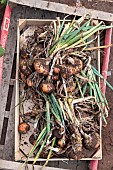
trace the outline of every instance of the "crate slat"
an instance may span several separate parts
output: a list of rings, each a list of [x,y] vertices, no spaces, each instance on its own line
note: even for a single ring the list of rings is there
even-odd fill
[[[18,0],[20,1],[16,0],[10,0],[10,2],[28,6],[42,9],[52,11],[63,13],[69,14],[72,15],[83,16],[88,15],[89,17],[89,14],[91,18],[103,20],[108,21],[113,21],[113,15],[112,13],[108,13],[101,11],[90,9],[88,9],[84,7],[76,8],[77,7],[67,6],[69,5],[54,2],[50,2],[49,0],[48,1],[38,0],[39,1],[35,0]]]
[[[5,140],[4,138],[4,142],[2,138],[3,136],[3,132],[4,134],[5,132],[7,137],[7,133],[6,121],[3,120],[9,120],[10,118],[10,114],[12,117],[12,113],[10,113],[10,110],[11,100],[9,95],[9,99],[8,98],[8,92],[11,90],[9,89],[10,85],[11,74],[12,68],[14,55],[15,51],[16,43],[16,32],[17,24],[16,26],[17,19],[21,17],[21,18],[24,17],[24,11],[26,10],[22,10],[22,7],[18,6],[14,8],[12,17],[11,18],[11,22],[9,32],[6,48],[6,50],[4,58],[4,64],[3,75],[2,86],[0,88],[0,92],[1,106],[3,107],[0,107],[0,148],[3,145],[5,145]],[[8,100],[10,100],[10,102],[8,106],[8,112],[7,109],[7,105],[9,101]],[[2,128],[5,126],[5,129]],[[5,121],[5,125],[3,124]],[[7,124],[8,126],[8,121]],[[5,135],[4,137],[5,138]]]
[[[7,161],[3,160],[0,159],[0,168],[6,169],[9,170],[7,169],[14,170],[20,169],[20,168],[22,165],[22,163],[15,162],[11,161]],[[65,170],[61,168],[60,169],[58,168],[49,167],[45,167],[44,170]],[[41,166],[37,165],[35,165],[34,168],[34,170],[40,170],[41,168]],[[33,169],[32,165],[28,164],[28,166],[29,170],[33,170]],[[25,168],[21,168],[21,170],[25,170]]]

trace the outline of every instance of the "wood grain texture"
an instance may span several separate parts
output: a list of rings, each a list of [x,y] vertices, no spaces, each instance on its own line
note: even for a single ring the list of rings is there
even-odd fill
[[[10,161],[0,160],[0,168],[3,168],[3,170],[7,169],[8,170],[19,170],[22,165],[22,163],[14,162]],[[44,170],[65,170],[61,168],[59,169],[60,168],[55,168],[51,167],[53,168],[49,167],[45,167]],[[40,170],[41,168],[41,166],[37,165],[35,165],[34,168],[34,170]],[[29,170],[33,170],[33,169],[32,165],[28,164],[28,166]],[[21,170],[25,170],[25,168],[21,168]]]
[[[34,0],[30,1],[26,0],[10,0],[10,2],[28,6],[42,9],[52,11],[68,14],[73,15],[82,16],[86,16],[90,17],[94,19],[98,19],[108,21],[113,21],[113,15],[112,13],[108,13],[101,11],[90,9],[88,9],[84,7],[76,8],[77,7],[67,6],[69,5],[53,2],[47,1],[37,0],[39,1]]]

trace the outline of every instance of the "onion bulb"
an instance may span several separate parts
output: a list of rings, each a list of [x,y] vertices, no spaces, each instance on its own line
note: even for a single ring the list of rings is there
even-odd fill
[[[48,62],[44,59],[36,59],[34,62],[34,68],[37,72],[38,73],[43,75],[46,76],[49,74],[49,66]]]
[[[75,74],[75,68],[73,66],[69,65],[70,66],[62,65],[61,74],[62,77],[66,79],[70,77]]]
[[[62,138],[58,140],[58,144],[62,149],[66,144],[66,137],[64,133]]]
[[[98,148],[100,144],[100,139],[99,134],[95,132],[96,133],[94,133],[87,135],[88,137],[84,139],[84,145],[86,149],[90,150]]]
[[[54,85],[52,83],[45,81],[41,83],[40,86],[40,90],[44,93],[49,94],[53,92],[54,90]]]
[[[52,78],[54,81],[58,81],[59,79],[59,75],[56,75],[56,74],[52,76]]]
[[[20,72],[22,72],[25,76],[29,76],[32,72],[32,65],[31,60],[27,59],[24,59],[20,61],[20,65],[19,69],[20,67]]]
[[[19,133],[22,134],[26,134],[30,129],[30,125],[28,123],[24,122],[23,122],[19,124],[18,129]]]
[[[53,70],[55,72],[53,73],[59,74],[61,70],[61,67],[57,65],[56,65]]]
[[[27,78],[27,85],[30,87],[34,86],[33,85],[33,79],[31,75]]]

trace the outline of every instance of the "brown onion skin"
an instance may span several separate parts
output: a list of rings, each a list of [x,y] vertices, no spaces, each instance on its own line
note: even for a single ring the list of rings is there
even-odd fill
[[[19,124],[18,129],[19,133],[22,134],[26,134],[30,129],[30,125],[28,123],[24,122],[23,122]]]
[[[59,80],[59,75],[53,75],[52,78],[52,80],[57,81]]]
[[[40,90],[44,93],[48,94],[52,93],[55,89],[53,84],[45,81],[46,82],[42,82],[40,85]]]
[[[45,59],[36,59],[34,62],[34,68],[37,72],[38,73],[43,75],[46,76],[49,74],[49,65],[47,64]]]
[[[27,85],[30,87],[34,86],[33,85],[33,80],[31,78],[27,78]]]
[[[82,69],[83,68],[83,64],[82,60],[76,58],[74,59],[73,60],[73,65],[72,63],[70,64],[63,64],[61,67],[61,76],[65,79],[67,79],[74,75],[79,73]]]
[[[63,148],[66,144],[66,140],[65,133],[62,138],[58,140],[58,145],[61,147],[59,148]]]
[[[59,74],[61,70],[61,66],[57,65],[56,65],[53,70],[55,72],[53,73]]]
[[[75,74],[75,68],[74,67],[70,65],[66,67],[65,65],[62,65],[61,74],[61,76],[65,79],[69,78]]]
[[[20,61],[20,67],[19,65],[20,71],[21,72],[26,76],[29,76],[32,72],[32,65],[29,61],[28,59],[24,59]]]
[[[99,135],[98,133],[93,133],[95,134],[90,134],[89,137],[89,139],[84,139],[84,145],[86,149],[90,150],[98,148],[100,144],[100,140]]]

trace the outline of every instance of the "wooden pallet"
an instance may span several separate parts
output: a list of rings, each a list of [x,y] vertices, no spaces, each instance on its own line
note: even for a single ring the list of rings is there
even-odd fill
[[[51,19],[55,19],[58,15],[62,18],[64,14],[37,9],[26,7],[19,5],[18,5],[14,7],[12,12],[11,21],[8,39],[6,51],[4,59],[3,81],[3,83],[0,89],[0,98],[1,102],[0,113],[0,158],[5,160],[14,161],[14,124],[15,124],[14,120],[15,114],[14,110],[15,104],[15,78],[16,58],[16,52],[15,54],[16,49],[17,21],[20,18],[32,18],[36,19],[40,18]],[[56,167],[67,169],[82,170],[87,170],[88,168],[88,161],[68,161],[64,162],[60,161],[54,161],[56,162],[51,162],[47,165],[49,166]],[[43,164],[43,162],[38,162],[39,165]]]

